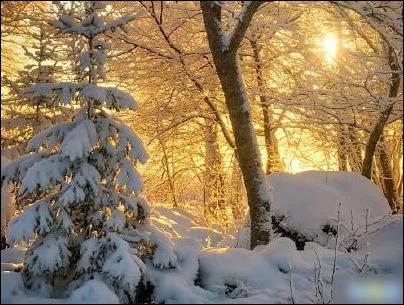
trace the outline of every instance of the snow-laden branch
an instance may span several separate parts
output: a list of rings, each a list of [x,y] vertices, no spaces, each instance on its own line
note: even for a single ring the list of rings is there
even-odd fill
[[[76,21],[73,17],[66,15],[60,16],[58,20],[52,20],[49,24],[65,33],[73,33],[78,34],[84,36],[88,38],[97,36],[97,35],[112,31],[113,32],[120,28],[126,31],[125,25],[137,17],[134,15],[126,15],[119,18],[113,21],[109,22],[105,22],[103,18],[96,14],[90,14],[89,16],[81,21]]]
[[[65,105],[70,103],[76,99],[77,97],[86,100],[93,100],[97,104],[105,104],[106,108],[118,110],[126,109],[137,110],[137,103],[129,94],[116,88],[102,87],[96,85],[88,84],[62,83],[39,83],[30,87],[25,90],[25,94],[31,99],[42,97],[47,98],[52,101],[52,104],[60,104]]]

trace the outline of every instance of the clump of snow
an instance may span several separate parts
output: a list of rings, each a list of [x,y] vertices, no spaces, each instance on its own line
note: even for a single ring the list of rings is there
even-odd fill
[[[126,248],[122,247],[116,250],[104,263],[102,270],[102,272],[111,285],[115,286],[117,289],[121,289],[124,291],[119,290],[120,298],[124,300],[129,296],[133,299],[135,294],[136,288],[140,280],[141,276],[141,269],[139,265],[141,262],[137,257],[130,254],[129,249],[124,249]]]
[[[58,140],[63,140],[64,138],[70,131],[74,127],[74,123],[69,122],[67,123],[62,123],[58,125],[50,127],[40,132],[34,136],[29,141],[27,145],[27,152],[35,151],[39,150],[40,147],[44,145],[48,139],[48,147],[51,148],[58,144]]]
[[[77,158],[83,158],[84,156],[88,156],[89,153],[93,148],[97,141],[97,135],[95,127],[91,120],[83,120],[80,124],[71,130],[63,141],[61,148],[61,155],[64,156],[69,157],[72,162]]]
[[[136,169],[134,168],[133,163],[127,158],[123,158],[120,162],[121,166],[117,176],[117,184],[126,186],[127,190],[131,192],[141,192],[143,189],[143,183],[140,175]]]
[[[170,235],[164,233],[164,232],[154,229],[151,233],[150,239],[157,247],[154,252],[153,257],[153,266],[160,269],[176,267],[177,263],[177,257],[173,250],[173,244],[170,239]]]
[[[68,243],[66,237],[59,236],[52,234],[48,234],[43,240],[37,241],[31,249],[27,251],[25,259],[24,264],[26,264],[29,272],[36,276],[40,276],[44,273],[54,273],[68,267],[70,256],[71,258],[71,253],[68,249]]]
[[[71,164],[67,158],[64,158],[59,155],[54,155],[43,159],[35,164],[27,170],[25,175],[21,182],[21,187],[19,191],[19,195],[24,196],[32,192],[39,187],[43,190],[45,190],[57,184],[62,182],[67,171],[71,166]]]
[[[36,163],[43,159],[46,155],[43,151],[38,153],[33,153],[22,156],[15,160],[11,163],[5,166],[1,170],[1,175],[2,183],[5,184],[9,183],[11,181],[15,182],[22,181],[26,174],[29,169]]]
[[[7,236],[7,239],[12,242],[27,241],[34,237],[36,233],[40,234],[44,234],[50,231],[50,227],[53,222],[52,218],[49,204],[47,200],[42,199],[24,208],[23,212],[15,218],[10,222],[10,229]]]
[[[183,304],[204,303],[205,299],[201,294],[203,294],[203,289],[194,285],[194,281],[197,276],[199,266],[198,261],[198,256],[201,246],[196,240],[188,238],[173,238],[174,248],[174,252],[177,257],[178,261],[175,269],[163,269],[156,268],[152,265],[148,265],[146,277],[154,286],[154,299],[157,304],[162,302],[169,304],[181,303]]]
[[[84,284],[84,285],[77,289],[72,292],[69,298],[69,303],[76,304],[119,304],[119,299],[115,293],[103,282],[98,280],[90,280]]]

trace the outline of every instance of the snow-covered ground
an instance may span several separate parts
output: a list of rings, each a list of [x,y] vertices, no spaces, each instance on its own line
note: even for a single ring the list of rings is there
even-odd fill
[[[147,264],[146,279],[154,285],[153,300],[158,303],[327,303],[332,299],[335,303],[345,301],[353,303],[374,302],[402,303],[403,235],[403,216],[389,216],[387,201],[374,185],[359,175],[340,172],[307,172],[296,175],[276,174],[269,177],[273,192],[273,209],[275,215],[284,217],[283,224],[288,228],[296,231],[312,239],[306,243],[303,251],[298,251],[294,242],[290,238],[276,237],[267,245],[248,251],[248,228],[244,228],[229,236],[220,231],[202,227],[197,217],[188,211],[178,208],[157,207],[152,211],[151,222],[155,229],[165,233],[172,243],[176,262],[175,268],[163,269]],[[23,287],[22,280],[18,272],[9,271],[19,267],[22,262],[24,247],[3,250],[1,254],[2,267],[1,282],[1,303],[117,303],[118,299],[109,287],[95,279],[75,290],[66,299],[45,298],[32,294]],[[339,230],[339,247],[335,248],[335,236],[322,232],[323,225],[338,225],[338,209],[340,213]],[[356,245],[348,252],[345,245],[353,241]]]

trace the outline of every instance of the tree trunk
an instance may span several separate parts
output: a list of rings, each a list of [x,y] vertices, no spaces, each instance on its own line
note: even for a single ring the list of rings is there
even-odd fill
[[[385,194],[385,187],[384,183],[382,179],[382,174],[380,171],[381,166],[379,160],[378,155],[380,154],[376,153],[373,159],[372,170],[372,181],[378,186],[382,189],[383,194]]]
[[[273,172],[282,172],[284,169],[280,156],[279,151],[277,140],[275,134],[276,129],[273,128],[273,124],[272,113],[267,99],[265,93],[265,86],[263,78],[263,68],[260,56],[260,51],[256,40],[252,39],[250,41],[252,48],[254,56],[256,75],[257,79],[257,83],[259,90],[259,96],[263,117],[263,123],[265,142],[266,151],[267,155],[266,174],[269,174]]]
[[[400,77],[398,65],[395,60],[394,55],[394,50],[390,47],[388,49],[388,59],[391,72],[391,85],[389,91],[389,100],[392,99],[394,100],[382,110],[378,119],[373,129],[370,133],[368,141],[366,147],[362,170],[362,175],[371,180],[372,166],[372,161],[376,148],[378,142],[383,133],[383,131],[391,112],[392,112],[399,89],[400,81]]]
[[[403,172],[402,170],[403,166],[402,162],[403,152],[403,136],[402,129],[401,127],[399,136],[397,137],[397,141],[394,147],[394,151],[392,153],[393,175],[396,179],[395,184],[396,184],[399,201],[400,207],[401,209],[403,196],[402,189],[403,185],[402,180]],[[402,127],[402,123],[401,121],[401,125]]]
[[[378,155],[381,169],[382,179],[384,186],[385,194],[388,201],[393,214],[396,214],[398,211],[398,193],[395,182],[394,175],[391,163],[391,160],[388,148],[384,140],[384,137],[382,136],[379,143],[380,147],[379,153]]]
[[[164,169],[166,173],[168,182],[170,189],[171,194],[173,203],[173,207],[178,207],[178,200],[177,202],[175,183],[173,177],[170,167],[170,162],[169,157],[167,153],[167,149],[165,140],[163,139],[161,135],[162,125],[162,121],[160,113],[160,104],[157,100],[156,107],[156,122],[157,132],[156,132],[158,140],[162,149],[163,155],[163,161]],[[170,101],[172,98],[173,94],[170,95]]]
[[[238,62],[237,50],[253,15],[260,4],[256,2],[247,2],[243,5],[248,7],[244,13],[228,42],[225,42],[223,38],[226,34],[222,32],[221,19],[221,8],[216,2],[210,1],[201,1],[200,4],[202,9],[205,27],[207,32],[209,45],[225,97],[226,105],[229,111],[236,147],[238,154],[240,167],[242,172],[247,193],[248,202],[250,210],[251,226],[251,248],[268,243],[270,238],[271,229],[270,204],[269,188],[262,168],[261,159],[256,137],[251,118],[250,106]]]
[[[222,168],[222,160],[218,142],[218,126],[216,122],[205,118],[205,191],[205,203],[207,208],[206,210],[209,214],[219,218],[221,217],[225,217],[225,203],[224,180]]]
[[[244,219],[245,213],[245,209],[243,189],[243,180],[242,176],[241,171],[236,158],[234,157],[232,162],[231,185],[232,189],[231,202],[231,206],[233,217],[236,222]]]
[[[93,38],[91,35],[88,39],[88,43],[89,59],[90,62],[88,76],[88,84],[91,84],[96,83],[96,79],[94,73],[94,58],[93,54],[94,50]],[[90,120],[93,116],[93,103],[92,99],[88,99],[87,102],[87,115]]]
[[[348,169],[348,157],[346,153],[346,142],[347,142],[345,138],[346,135],[344,131],[343,126],[337,126],[337,148],[338,158],[339,170],[342,171],[347,171]]]
[[[349,145],[351,153],[349,154],[348,155],[348,160],[352,171],[360,173],[362,170],[362,151],[358,133],[352,126],[348,126]]]
[[[162,136],[158,135],[158,139],[162,149],[163,155],[163,162],[167,177],[172,197],[173,203],[173,208],[178,207],[178,203],[175,190],[175,186],[173,178],[173,176],[170,169],[169,163],[169,159],[167,153],[167,149],[164,140],[160,137]]]

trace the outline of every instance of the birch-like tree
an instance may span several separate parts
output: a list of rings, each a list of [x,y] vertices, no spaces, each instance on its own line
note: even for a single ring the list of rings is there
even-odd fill
[[[222,6],[226,4],[213,1],[200,1],[208,40],[216,70],[220,80],[231,122],[234,135],[238,159],[247,192],[251,223],[251,248],[268,243],[271,235],[270,190],[262,168],[260,152],[257,143],[256,135],[252,122],[250,105],[239,65],[237,52],[241,42],[254,14],[260,5],[258,1],[247,2],[243,4],[241,11],[230,19],[227,24],[222,18]]]

